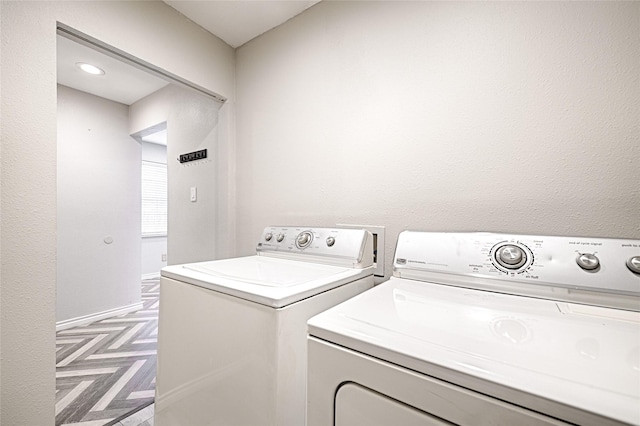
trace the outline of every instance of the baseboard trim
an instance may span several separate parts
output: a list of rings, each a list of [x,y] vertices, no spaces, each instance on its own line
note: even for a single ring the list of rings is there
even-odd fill
[[[143,308],[143,302],[139,302],[137,303],[108,310],[96,313],[74,318],[60,321],[56,323],[56,332],[74,327],[82,326],[97,321],[111,317],[130,313],[139,310]]]
[[[158,272],[154,273],[144,274],[142,276],[142,280],[151,279],[156,279],[160,278],[160,273]]]

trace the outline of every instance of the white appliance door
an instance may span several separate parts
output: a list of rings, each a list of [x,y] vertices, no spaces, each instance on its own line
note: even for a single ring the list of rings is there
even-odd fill
[[[551,425],[558,426],[567,424],[553,418],[459,386],[399,366],[313,337],[308,337],[307,426],[341,425],[346,426],[359,426],[382,425],[388,426],[439,425],[489,426],[502,425],[533,426]],[[603,422],[586,422],[582,424],[611,425]]]
[[[338,273],[348,270],[348,268],[338,267],[314,263],[277,259],[255,256],[183,265],[184,269],[201,273],[214,277],[229,279],[259,286],[278,288],[289,287],[303,284],[311,281],[330,277]]]
[[[181,265],[176,265],[163,268],[162,276],[223,293],[268,306],[279,308],[342,285],[373,273],[372,268],[358,269],[260,256],[243,257]]]
[[[452,424],[394,399],[355,383],[349,383],[340,387],[336,394],[335,411],[335,426],[387,426],[392,425],[415,426],[433,426],[450,425]]]

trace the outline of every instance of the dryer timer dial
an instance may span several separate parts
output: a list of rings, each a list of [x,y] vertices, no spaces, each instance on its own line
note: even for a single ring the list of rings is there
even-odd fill
[[[511,270],[515,270],[521,267],[526,263],[528,259],[527,254],[524,250],[516,245],[512,244],[505,244],[497,249],[495,253],[495,260],[503,267]]]
[[[313,234],[309,231],[302,231],[296,238],[296,245],[297,247],[302,249],[308,247],[311,243],[313,239]]]

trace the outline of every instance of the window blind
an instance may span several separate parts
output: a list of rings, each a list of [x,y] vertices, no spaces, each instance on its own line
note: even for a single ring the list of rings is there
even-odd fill
[[[142,161],[142,168],[141,179],[142,183],[141,194],[142,201],[141,210],[142,214],[141,223],[142,237],[163,236],[167,236],[167,165],[148,161]]]

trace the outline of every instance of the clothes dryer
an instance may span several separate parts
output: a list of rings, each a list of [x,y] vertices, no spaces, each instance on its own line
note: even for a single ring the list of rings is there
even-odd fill
[[[566,424],[599,425],[640,424],[640,240],[556,237],[475,233],[444,233],[404,232],[399,235],[394,260],[393,278],[308,320],[308,425],[423,425],[440,424],[487,425],[517,425]]]
[[[162,426],[191,425],[303,425],[305,420],[306,342],[306,321],[312,316],[373,287],[373,237],[368,231],[355,229],[267,227],[261,235],[256,255],[252,256],[166,267],[162,269],[158,338],[158,360],[154,424]]]

